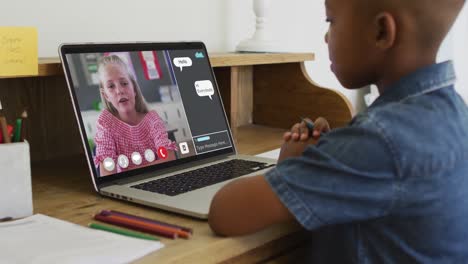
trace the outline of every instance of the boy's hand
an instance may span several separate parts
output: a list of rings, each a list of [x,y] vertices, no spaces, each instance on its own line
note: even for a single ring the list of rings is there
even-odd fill
[[[314,123],[313,138],[318,139],[322,133],[327,133],[331,130],[330,126],[328,122],[325,118],[321,117],[320,117],[316,119]]]
[[[289,141],[285,141],[282,146],[278,160],[278,164],[279,163],[288,158],[301,156],[304,151],[309,144],[308,142],[304,141],[297,141],[291,140]]]
[[[321,133],[325,133],[330,131],[330,127],[326,119],[322,117],[318,117],[313,123],[310,119],[306,118],[302,122],[294,124],[290,131],[284,133],[283,138],[285,142],[291,141],[301,141],[306,142],[312,137],[317,140],[320,137]],[[311,126],[313,126],[313,131],[311,132],[309,128]],[[307,121],[310,124],[306,124]]]

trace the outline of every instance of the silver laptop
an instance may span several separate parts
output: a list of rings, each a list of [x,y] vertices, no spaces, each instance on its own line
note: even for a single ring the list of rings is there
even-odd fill
[[[200,42],[180,42],[173,43],[64,44],[60,46],[60,54],[90,171],[92,181],[97,192],[110,197],[204,219],[208,217],[209,207],[214,194],[224,185],[236,178],[257,175],[274,166],[275,160],[237,154],[218,88],[205,45]]]

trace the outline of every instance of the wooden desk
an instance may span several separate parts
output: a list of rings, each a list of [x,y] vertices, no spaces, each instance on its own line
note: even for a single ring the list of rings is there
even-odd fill
[[[31,146],[32,172],[34,211],[83,225],[90,223],[92,214],[103,209],[114,209],[188,226],[195,230],[195,236],[189,240],[161,240],[167,247],[142,259],[138,263],[216,263],[220,262],[239,263],[249,263],[268,260],[278,264],[275,258],[291,261],[288,257],[281,257],[287,252],[294,252],[306,238],[306,234],[295,224],[286,224],[272,227],[252,235],[235,238],[222,238],[214,236],[205,221],[197,220],[149,208],[98,196],[94,191],[90,182],[77,127],[64,77],[58,59],[42,59],[39,65],[39,76],[0,79],[0,97],[7,116],[12,117],[19,115],[24,107],[28,107],[31,128],[26,134]],[[210,58],[230,122],[233,129],[239,152],[245,154],[254,154],[280,147],[282,133],[302,116],[316,117],[325,116],[333,127],[341,126],[351,119],[352,111],[350,104],[345,97],[335,91],[319,87],[310,80],[304,69],[304,61],[313,60],[313,54],[212,54]]]
[[[92,214],[104,209],[111,209],[118,210],[190,227],[194,229],[194,235],[190,240],[179,239],[175,240],[165,239],[160,240],[167,246],[165,248],[141,259],[136,263],[217,263],[221,262],[238,263],[250,263],[266,260],[283,254],[298,247],[307,238],[297,225],[291,224],[279,225],[249,236],[234,238],[222,238],[215,236],[209,228],[206,221],[194,219],[138,205],[99,196],[93,189],[88,173],[84,157],[80,156],[73,159],[57,160],[33,165],[33,186],[34,212],[45,214],[82,225],[86,225],[92,221]],[[239,128],[239,141],[244,142],[238,146],[242,153],[254,154],[269,149],[273,149],[279,146],[284,129],[272,129],[254,126]]]

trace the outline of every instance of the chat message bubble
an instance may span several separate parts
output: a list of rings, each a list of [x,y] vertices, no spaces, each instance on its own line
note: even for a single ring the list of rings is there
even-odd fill
[[[188,67],[192,66],[192,60],[188,57],[178,57],[173,59],[173,62],[175,66],[180,68],[181,72],[183,69],[183,67]]]
[[[195,84],[195,88],[198,96],[202,97],[204,96],[208,96],[212,101],[212,95],[214,95],[214,90],[212,82],[209,80],[203,80],[199,81],[196,81]]]

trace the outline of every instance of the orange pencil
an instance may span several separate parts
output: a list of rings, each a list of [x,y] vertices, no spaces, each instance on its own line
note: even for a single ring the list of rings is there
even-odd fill
[[[111,215],[120,215],[120,216],[129,218],[142,221],[145,222],[154,223],[160,225],[172,227],[178,229],[180,229],[187,232],[191,234],[193,234],[193,229],[186,227],[176,225],[156,220],[139,216],[129,214],[114,210],[105,210],[101,211],[101,214],[106,215],[110,214]]]
[[[0,116],[0,126],[2,131],[3,137],[3,142],[6,143],[11,143],[11,138],[9,133],[8,132],[8,127],[6,119],[4,116]]]
[[[8,126],[7,122],[6,117],[0,114],[0,127],[2,134],[3,139],[3,143],[11,143],[11,140],[10,135],[8,132]],[[0,111],[3,109],[1,101],[0,102]]]
[[[139,226],[151,229],[160,230],[170,232],[172,232],[183,238],[188,238],[192,235],[191,234],[187,232],[180,229],[166,226],[160,225],[154,223],[150,223],[132,219],[120,216],[114,215],[108,215],[107,218],[118,220],[122,222]]]

